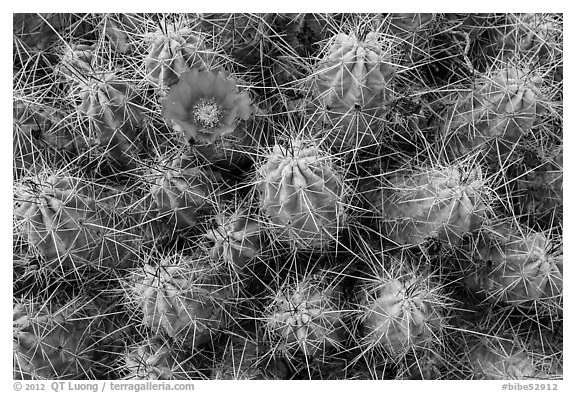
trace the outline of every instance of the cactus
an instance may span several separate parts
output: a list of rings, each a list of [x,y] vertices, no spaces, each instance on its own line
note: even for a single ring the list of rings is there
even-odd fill
[[[548,157],[543,157],[540,161],[541,165],[528,171],[516,180],[517,197],[520,205],[519,213],[537,221],[547,219],[546,222],[561,223],[563,214],[563,150],[561,145],[553,149]]]
[[[134,46],[129,36],[136,33],[138,24],[137,15],[133,14],[103,14],[102,21],[98,26],[99,30],[107,39],[111,47],[116,53],[127,54],[131,52]]]
[[[264,38],[271,33],[270,26],[274,13],[267,14],[221,13],[203,13],[198,15],[197,20],[197,28],[209,36],[213,46],[230,58],[236,63],[243,65],[250,65],[257,64],[263,61],[263,53],[267,53],[267,40]]]
[[[135,254],[138,240],[128,224],[129,217],[122,217],[123,202],[119,195],[101,188],[83,185],[81,179],[68,176],[61,176],[54,174],[42,174],[37,178],[28,180],[19,185],[15,191],[15,203],[14,216],[23,235],[27,237],[29,243],[37,249],[44,258],[47,265],[55,267],[62,266],[73,268],[87,265],[98,268],[114,267],[121,268],[131,266]]]
[[[76,44],[70,44],[65,47],[62,52],[60,58],[60,62],[56,68],[56,72],[61,75],[72,80],[75,80],[81,76],[94,74],[95,69],[94,65],[95,59],[95,53],[96,45]]]
[[[337,279],[332,280],[319,274],[313,274],[294,281],[288,279],[273,296],[272,300],[265,310],[266,334],[282,353],[289,357],[293,357],[297,353],[302,353],[307,357],[322,360],[335,350],[342,350],[346,331],[344,323],[345,313],[343,288]]]
[[[179,132],[185,135],[187,139],[194,138],[202,142],[213,143],[220,137],[233,132],[237,127],[240,120],[248,120],[252,114],[251,100],[247,92],[236,93],[236,80],[230,77],[223,71],[216,72],[210,71],[200,71],[193,69],[182,74],[178,83],[171,88],[167,96],[163,101],[163,118]]]
[[[241,208],[231,213],[221,212],[215,218],[217,227],[209,230],[206,234],[205,237],[214,243],[209,252],[211,258],[216,261],[223,261],[228,265],[240,270],[252,259],[259,253],[261,246],[261,233],[260,224],[255,220],[250,217],[246,209]]]
[[[180,254],[176,254],[163,258],[158,265],[147,264],[141,269],[134,271],[128,283],[129,287],[128,296],[130,302],[140,309],[143,323],[155,332],[164,333],[181,343],[194,346],[200,345],[210,340],[212,335],[227,324],[227,314],[224,303],[230,297],[229,288],[220,281],[220,273],[195,257],[188,257]]]
[[[211,68],[215,56],[206,50],[204,39],[201,35],[195,32],[186,19],[181,19],[170,22],[165,19],[158,23],[159,27],[152,33],[146,34],[149,42],[149,51],[144,61],[147,72],[147,79],[160,90],[167,88],[176,83],[182,74],[191,69],[207,70]]]
[[[183,351],[171,348],[169,343],[163,341],[158,338],[153,338],[144,341],[128,348],[122,360],[121,368],[125,373],[122,378],[125,380],[188,380],[197,377]]]
[[[355,105],[370,107],[380,105],[386,100],[389,93],[389,84],[395,73],[395,69],[390,65],[388,60],[382,52],[382,48],[376,33],[370,32],[362,42],[355,37],[340,33],[334,38],[333,42],[325,59],[321,61],[314,73],[314,92],[322,107],[344,107],[349,108]]]
[[[544,308],[546,312],[562,312],[563,278],[563,260],[562,251],[556,247],[551,239],[543,233],[533,231],[527,228],[517,229],[515,223],[505,223],[490,233],[476,245],[475,263],[470,266],[464,282],[474,292],[485,295],[490,301],[503,302],[519,308]]]
[[[174,158],[169,158],[154,169],[150,177],[151,186],[150,192],[159,209],[160,214],[168,216],[169,221],[181,230],[197,225],[199,215],[211,211],[216,200],[215,195],[218,189],[218,184],[222,179],[219,173],[201,169],[191,160],[181,155]]]
[[[275,234],[280,241],[293,243],[300,248],[308,248],[321,247],[331,242],[344,222],[344,212],[345,190],[342,180],[330,158],[323,156],[323,152],[313,145],[308,145],[302,141],[290,141],[290,146],[286,148],[275,145],[267,161],[259,169],[260,182],[259,186],[260,196],[264,211],[268,215]]]
[[[35,52],[47,50],[52,43],[58,39],[58,31],[68,24],[66,20],[66,14],[50,13],[13,13],[13,29],[14,37],[25,46],[26,50]]]
[[[515,340],[511,340],[492,338],[479,339],[475,346],[466,351],[468,358],[470,370],[473,374],[473,379],[490,380],[521,379],[538,379],[539,375],[534,365],[533,360],[526,351],[523,344]]]
[[[79,311],[69,306],[53,311],[46,305],[40,307],[32,303],[23,302],[16,305],[13,310],[13,337],[14,379],[85,379],[91,376],[90,371],[93,365],[95,356],[94,338],[90,331],[90,314],[86,315],[87,309]]]
[[[254,338],[250,337],[246,338],[237,336],[232,336],[224,347],[222,358],[216,366],[212,369],[211,379],[218,380],[277,380],[286,379],[288,373],[288,369],[282,360],[272,358],[262,350],[263,345]]]
[[[480,226],[484,208],[484,187],[480,168],[468,168],[451,165],[445,167],[427,167],[420,169],[404,170],[394,173],[388,177],[382,187],[369,198],[377,213],[376,219],[381,227],[381,233],[390,240],[401,245],[414,245],[423,243],[428,239],[436,239],[454,244],[458,243],[463,234],[470,232]]]
[[[392,32],[397,35],[402,37],[423,29],[432,23],[435,19],[435,15],[430,13],[391,13],[389,16],[389,21]]]
[[[395,68],[390,65],[390,56],[385,54],[376,34],[371,31],[362,42],[355,37],[340,33],[335,37],[326,57],[320,62],[311,78],[313,99],[310,107],[312,116],[319,116],[318,123],[322,129],[320,134],[337,146],[367,146],[378,142],[378,119],[382,115],[385,102],[390,98],[391,91],[389,85],[395,74]]]
[[[559,41],[562,28],[562,21],[557,16],[550,14],[543,14],[525,13],[523,14],[507,14],[502,24],[494,28],[489,31],[490,42],[486,49],[487,53],[503,62],[520,59],[527,60],[536,63],[540,62],[544,63],[553,60],[561,51],[562,45]]]
[[[373,272],[374,276],[364,280],[359,287],[356,295],[358,303],[356,313],[360,328],[361,345],[369,349],[382,350],[391,357],[395,359],[401,358],[412,352],[427,349],[434,341],[438,341],[443,328],[443,314],[446,301],[441,288],[436,285],[432,276],[419,268],[410,266],[404,258],[393,257],[390,262],[385,261],[386,265],[376,265]]]
[[[495,71],[490,75],[477,87],[463,97],[458,104],[449,109],[445,118],[445,125],[442,132],[450,147],[460,154],[466,154],[478,147],[482,147],[494,139],[505,141],[513,145],[538,122],[538,116],[543,110],[542,102],[544,98],[540,88],[544,80],[538,75],[510,66],[504,69]]]
[[[142,125],[144,121],[144,114],[140,107],[137,94],[127,82],[120,80],[118,76],[112,72],[105,72],[98,75],[92,75],[85,79],[78,79],[76,89],[81,102],[79,108],[80,114],[87,117],[92,120],[98,129],[102,132],[116,131],[121,128],[129,130]],[[108,140],[111,136],[105,135],[104,139]]]
[[[86,148],[86,138],[82,135],[75,136],[67,126],[61,113],[54,108],[46,106],[38,107],[30,105],[26,105],[22,100],[14,100],[13,105],[13,131],[15,135],[14,143],[22,143],[22,147],[31,144],[35,147],[25,147],[23,151],[32,150],[42,150],[48,147],[52,149],[57,153],[69,153],[74,154]],[[32,159],[24,154],[21,158],[25,160]]]

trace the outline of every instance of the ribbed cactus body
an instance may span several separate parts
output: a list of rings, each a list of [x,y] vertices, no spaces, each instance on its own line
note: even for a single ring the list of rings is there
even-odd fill
[[[195,261],[193,257],[184,257],[180,255],[177,255],[163,259],[157,267],[147,263],[142,270],[134,272],[133,277],[132,289],[130,295],[141,310],[143,323],[154,331],[162,332],[179,341],[192,345],[199,345],[209,340],[216,330],[225,326],[226,322],[226,314],[223,303],[230,295],[227,287],[223,285],[214,269],[200,261]]]
[[[374,348],[381,348],[393,357],[400,357],[418,348],[424,348],[431,343],[440,332],[442,322],[440,297],[437,288],[433,288],[428,279],[413,272],[381,277],[380,281],[370,283],[361,294],[360,309],[362,331],[364,344]]]
[[[495,139],[514,143],[531,129],[538,122],[538,116],[542,111],[543,95],[540,88],[543,82],[541,77],[510,66],[509,67],[492,73],[468,94],[462,95],[457,104],[448,110],[445,122],[444,133],[448,139],[450,145],[457,153],[464,154]]]
[[[358,105],[365,106],[382,105],[387,93],[387,85],[394,75],[395,71],[393,67],[388,64],[378,40],[376,33],[369,33],[364,40],[360,41],[355,37],[340,33],[335,37],[326,57],[320,62],[315,73],[314,87],[316,96],[323,107],[337,107],[342,106],[348,108]]]
[[[201,70],[205,70],[209,69],[214,56],[207,51],[204,42],[204,38],[193,29],[185,19],[173,22],[163,21],[160,22],[162,27],[158,27],[155,32],[148,34],[149,46],[149,51],[144,61],[147,72],[147,77],[151,83],[161,89],[164,89],[176,83],[181,75],[183,73],[193,68]]]
[[[490,43],[487,48],[488,52],[501,61],[505,62],[514,59],[518,59],[526,61],[543,62],[548,62],[561,53],[561,42],[559,41],[562,29],[562,22],[557,15],[538,13],[524,13],[522,14],[507,14],[501,26],[489,30]]]
[[[259,222],[251,218],[247,210],[240,209],[231,213],[222,212],[215,217],[217,227],[211,229],[206,233],[206,237],[214,243],[209,252],[212,259],[216,261],[223,261],[230,265],[241,269],[253,258],[257,255],[261,247],[261,230]]]
[[[483,185],[479,168],[466,169],[455,166],[446,167],[405,170],[393,174],[387,178],[381,188],[369,198],[379,215],[376,219],[379,223],[381,232],[389,239],[399,244],[406,245],[419,244],[431,238],[456,244],[463,234],[472,231],[481,223],[481,217],[484,206],[482,199]]]
[[[261,181],[259,187],[261,193],[260,197],[264,211],[268,215],[274,231],[280,241],[293,242],[299,247],[308,248],[321,246],[330,242],[336,234],[344,219],[343,205],[344,199],[344,190],[342,180],[328,157],[323,157],[321,152],[315,146],[307,146],[303,143],[296,142],[287,148],[275,145],[266,163],[261,166],[260,171]]]
[[[378,130],[379,118],[383,111],[383,107],[391,92],[389,85],[395,74],[395,68],[391,66],[389,57],[383,50],[376,33],[369,33],[363,41],[355,37],[340,33],[334,38],[326,56],[318,65],[312,76],[312,91],[314,98],[310,106],[311,115],[319,117],[316,123],[323,129],[319,134],[326,138],[327,142],[337,147],[348,146],[367,146],[378,142]]]
[[[56,68],[56,71],[63,76],[72,80],[77,80],[79,76],[88,76],[94,74],[95,68],[93,63],[96,57],[94,51],[95,53],[96,45],[76,44],[71,44],[63,48],[60,58],[60,62]]]
[[[19,304],[14,307],[13,314],[13,337],[14,379],[84,379],[89,377],[89,373],[95,354],[93,337],[89,331],[89,320],[79,314],[75,315],[73,311],[64,308],[55,312],[29,305]]]
[[[58,39],[58,32],[70,22],[66,20],[66,14],[56,13],[13,13],[13,28],[14,38],[21,42],[25,46],[28,51],[36,52],[45,51],[54,41]]]
[[[550,152],[551,156],[542,159],[539,166],[525,173],[516,180],[516,188],[520,205],[520,213],[534,219],[539,220],[543,218],[549,218],[549,222],[562,222],[563,212],[563,150],[561,146],[554,149]]]
[[[31,244],[38,250],[49,266],[64,266],[72,268],[86,265],[97,268],[126,267],[131,265],[135,254],[138,238],[131,232],[129,218],[122,215],[123,201],[116,194],[98,187],[89,187],[78,178],[63,176],[51,175],[43,178],[26,181],[15,189],[15,198],[14,216],[18,226]]]
[[[486,243],[478,246],[476,265],[466,277],[465,282],[473,291],[483,294],[488,298],[494,301],[501,301],[519,307],[528,308],[549,306],[562,313],[563,277],[563,258],[561,250],[555,250],[552,241],[543,233],[533,231],[527,228],[521,231],[517,230],[513,225],[503,225]]]
[[[134,128],[142,125],[144,121],[144,114],[139,105],[139,100],[135,91],[127,82],[120,80],[116,74],[112,72],[109,72],[91,76],[86,79],[78,79],[77,93],[81,101],[79,108],[80,113],[92,120],[99,131],[103,134],[101,138],[104,143],[112,138],[112,133],[121,128],[126,132]]]
[[[158,207],[160,215],[165,216],[180,229],[185,229],[196,225],[200,214],[212,211],[216,198],[216,193],[221,177],[217,172],[205,171],[196,166],[193,161],[183,156],[178,156],[159,165],[150,176],[152,185],[150,192]]]
[[[345,338],[344,312],[344,297],[343,288],[336,282],[332,283],[317,276],[309,276],[298,282],[288,284],[280,288],[267,308],[265,317],[266,321],[266,331],[273,342],[277,342],[279,347],[288,356],[293,356],[299,352],[309,357],[322,358],[332,350],[337,350],[342,347],[342,343]]]
[[[503,380],[510,379],[519,380],[540,378],[531,358],[519,342],[512,342],[509,340],[493,338],[486,338],[479,341],[475,347],[468,353],[471,369],[474,373],[473,378],[483,380]]]
[[[80,135],[75,137],[67,127],[62,114],[55,109],[47,106],[40,107],[28,106],[22,101],[15,100],[13,106],[13,121],[14,143],[21,143],[22,145],[33,144],[38,151],[52,149],[58,153],[75,153],[79,150],[86,147],[86,140]],[[23,155],[22,159],[28,159]]]
[[[186,357],[181,351],[171,348],[167,342],[162,343],[158,340],[151,339],[129,348],[123,358],[122,369],[126,372],[122,378],[126,380],[187,380],[195,376],[193,372],[188,370],[189,363],[185,361]]]
[[[104,14],[101,23],[97,26],[101,32],[107,39],[109,45],[116,53],[126,54],[130,53],[134,47],[134,44],[130,36],[137,33],[139,20],[135,14]]]

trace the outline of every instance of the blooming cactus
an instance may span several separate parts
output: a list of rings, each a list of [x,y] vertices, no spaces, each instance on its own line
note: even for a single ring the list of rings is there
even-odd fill
[[[188,364],[184,361],[185,357],[177,350],[171,348],[167,343],[163,343],[158,340],[147,340],[139,344],[129,348],[122,360],[123,362],[122,367],[126,372],[122,379],[129,380],[185,380],[191,378],[190,373],[187,369]]]
[[[340,349],[345,336],[344,317],[344,295],[342,286],[337,282],[331,282],[326,278],[322,279],[321,275],[311,275],[295,283],[288,283],[277,292],[266,310],[266,330],[269,337],[275,342],[279,342],[279,347],[288,355],[293,355],[298,351],[309,357],[322,358],[332,349]]]
[[[448,110],[444,131],[447,135],[451,146],[461,153],[465,153],[496,138],[513,143],[529,131],[537,122],[537,115],[541,113],[543,96],[540,89],[543,79],[537,75],[531,75],[526,72],[510,66],[489,76],[486,80],[465,97],[464,101]]]
[[[281,241],[295,242],[298,247],[307,248],[325,245],[332,240],[343,220],[343,201],[344,197],[342,181],[329,158],[322,157],[322,153],[315,146],[306,146],[303,142],[292,141],[290,147],[285,148],[275,144],[272,152],[267,161],[260,169],[261,182],[259,186],[263,208]]]
[[[90,369],[95,357],[95,350],[93,337],[90,331],[90,323],[86,316],[76,313],[67,307],[53,312],[45,308],[23,303],[15,306],[13,310],[13,337],[14,379],[65,379],[88,378]]]
[[[149,51],[144,61],[148,73],[147,75],[149,80],[160,88],[168,87],[177,82],[179,77],[185,72],[191,69],[196,69],[205,70],[209,68],[210,64],[213,60],[213,56],[206,51],[202,36],[196,33],[184,20],[171,22],[161,21],[160,26],[155,32],[148,35],[149,41]]]
[[[434,341],[441,330],[442,317],[441,312],[442,303],[438,288],[433,288],[429,278],[413,271],[392,268],[391,273],[384,273],[376,280],[369,280],[359,293],[360,306],[359,313],[363,337],[363,343],[370,348],[381,348],[393,357],[401,357],[417,348],[425,348]]]
[[[539,378],[539,376],[532,359],[525,350],[521,342],[511,340],[492,338],[485,338],[478,341],[478,343],[465,355],[469,357],[471,369],[474,373],[474,379],[491,380],[520,379],[532,379]]]
[[[213,143],[222,136],[234,132],[240,120],[248,120],[252,114],[251,100],[247,92],[236,93],[236,79],[228,77],[224,71],[215,72],[211,71],[200,72],[196,68],[182,74],[178,83],[171,88],[169,93],[163,102],[163,115],[167,122],[171,123],[175,129],[185,134],[187,138],[194,138],[202,142]]]
[[[260,226],[258,222],[250,218],[247,211],[243,209],[240,209],[231,214],[221,213],[216,216],[216,221],[217,227],[209,230],[205,236],[214,243],[210,251],[211,258],[217,261],[222,260],[228,264],[240,268],[244,267],[248,261],[256,256],[260,249]]]
[[[440,168],[426,168],[419,170],[406,170],[395,173],[387,179],[382,188],[375,193],[376,200],[372,202],[378,214],[377,219],[384,235],[391,240],[402,245],[420,244],[430,238],[457,243],[463,234],[471,231],[479,225],[484,207],[482,200],[483,186],[480,169],[465,170],[454,165]]]
[[[179,228],[184,229],[196,225],[198,215],[211,210],[217,188],[217,184],[221,177],[217,172],[204,171],[196,166],[193,161],[183,156],[179,156],[163,163],[154,170],[151,181],[151,194],[158,206],[160,213],[168,216],[170,221],[174,223]]]
[[[161,260],[159,266],[148,264],[133,274],[133,288],[131,294],[142,313],[143,323],[155,331],[162,332],[179,341],[194,345],[199,345],[209,340],[214,331],[225,326],[226,322],[226,315],[223,302],[229,297],[228,288],[219,281],[218,273],[212,268],[193,257],[187,257],[177,254]]]
[[[552,241],[545,234],[533,231],[527,228],[520,231],[512,224],[500,226],[484,244],[480,243],[476,255],[477,260],[463,282],[477,293],[484,294],[489,300],[500,301],[516,306],[526,308],[549,306],[554,310],[562,312],[563,278],[563,258],[560,250],[555,250]]]
[[[131,265],[138,239],[132,233],[128,223],[129,217],[121,217],[124,201],[112,192],[95,187],[91,188],[82,184],[80,178],[52,175],[42,176],[37,179],[28,180],[18,186],[15,192],[15,201],[14,216],[23,234],[40,253],[50,266],[59,265],[70,267],[76,267],[87,265],[94,267],[126,267]]]

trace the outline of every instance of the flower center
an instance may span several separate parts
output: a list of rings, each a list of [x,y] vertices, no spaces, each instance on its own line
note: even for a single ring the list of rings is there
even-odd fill
[[[222,112],[219,105],[215,101],[212,97],[209,99],[201,99],[199,103],[194,106],[193,111],[194,120],[200,123],[207,128],[211,128],[219,125],[220,121],[222,117]]]

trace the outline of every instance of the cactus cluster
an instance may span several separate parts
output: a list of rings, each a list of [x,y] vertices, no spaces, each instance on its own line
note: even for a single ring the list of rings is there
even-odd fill
[[[563,15],[547,13],[300,13],[119,13],[61,14],[13,14],[13,374],[15,379],[189,380],[258,379],[563,379]]]

